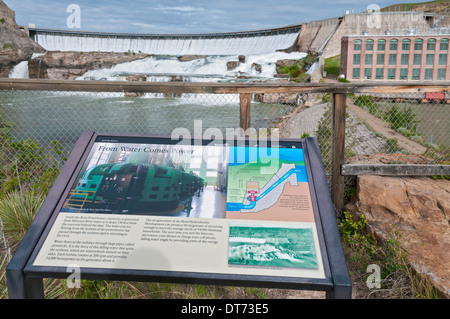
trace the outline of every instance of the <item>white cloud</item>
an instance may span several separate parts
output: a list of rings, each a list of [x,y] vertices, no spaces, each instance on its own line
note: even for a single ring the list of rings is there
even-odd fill
[[[159,6],[153,9],[155,10],[162,11],[166,11],[171,12],[169,11],[182,12],[197,12],[204,11],[204,8],[200,7],[184,6],[166,7],[163,7]]]

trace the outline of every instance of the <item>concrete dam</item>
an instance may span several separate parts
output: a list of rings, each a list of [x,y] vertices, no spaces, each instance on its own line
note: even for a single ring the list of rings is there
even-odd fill
[[[30,29],[30,34],[39,45],[50,51],[74,51],[87,52],[91,51],[114,52],[139,52],[160,55],[207,55],[264,54],[288,49],[296,42],[301,25],[296,25],[273,29],[224,33],[192,34],[130,34],[89,32],[41,29]]]
[[[87,52],[91,51],[114,52],[139,52],[160,55],[245,55],[266,54],[278,51],[293,52],[305,52],[312,51],[321,53],[324,58],[340,54],[340,40],[342,36],[355,35],[378,35],[387,33],[416,32],[427,32],[432,24],[435,17],[416,11],[406,12],[378,12],[374,13],[366,12],[346,15],[339,17],[308,22],[277,28],[261,30],[223,33],[189,34],[137,34],[87,32],[72,30],[30,29],[30,34],[39,45],[50,51],[72,51]]]

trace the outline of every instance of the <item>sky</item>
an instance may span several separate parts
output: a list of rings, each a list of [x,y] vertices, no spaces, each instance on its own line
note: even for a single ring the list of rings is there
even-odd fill
[[[126,1],[110,0],[3,0],[16,14],[17,25],[28,26],[30,22],[38,28],[80,31],[123,33],[188,34],[197,33],[208,33],[246,31],[275,28],[329,18],[343,16],[347,10],[356,13],[364,11],[370,6],[376,5],[382,8],[392,4],[421,2],[425,0],[245,0],[130,0]]]

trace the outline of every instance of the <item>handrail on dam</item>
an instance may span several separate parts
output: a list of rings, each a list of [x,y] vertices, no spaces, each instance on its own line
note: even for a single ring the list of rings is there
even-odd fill
[[[58,34],[78,36],[112,37],[129,38],[143,38],[156,39],[179,38],[196,38],[200,39],[211,38],[241,37],[268,36],[272,35],[296,33],[300,31],[302,25],[290,25],[287,26],[275,28],[245,31],[222,32],[216,33],[204,33],[182,34],[157,34],[135,33],[111,33],[87,31],[63,30],[53,29],[29,28],[30,36],[33,36],[37,34]]]

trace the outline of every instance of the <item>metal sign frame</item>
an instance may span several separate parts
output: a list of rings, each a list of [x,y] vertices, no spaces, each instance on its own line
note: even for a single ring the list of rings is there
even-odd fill
[[[279,143],[294,143],[303,149],[320,249],[325,274],[325,278],[311,278],[210,273],[174,271],[91,268],[81,268],[82,279],[165,282],[195,284],[240,286],[325,291],[327,298],[351,298],[351,283],[340,238],[333,206],[317,140],[314,136],[303,139],[282,139]],[[113,137],[140,139],[159,139],[169,144],[174,144],[169,137],[136,135],[100,134],[89,131],[81,135],[68,159],[8,266],[6,272],[9,299],[36,298],[44,298],[43,278],[66,278],[70,275],[65,267],[34,266],[33,261],[37,255],[56,218],[94,143],[100,137]],[[202,139],[203,146],[212,141]]]

